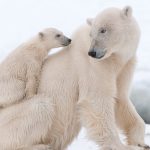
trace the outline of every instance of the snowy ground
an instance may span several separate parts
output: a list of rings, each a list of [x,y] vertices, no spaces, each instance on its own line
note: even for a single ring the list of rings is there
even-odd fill
[[[67,150],[80,150],[81,148],[85,150],[99,150],[96,144],[90,141],[88,141],[88,139],[86,137],[86,130],[84,129],[83,128],[76,140],[74,140],[74,142],[70,145],[72,146],[69,146]],[[150,145],[150,125],[148,126],[147,124],[146,130],[146,134],[145,139],[146,143]]]
[[[58,28],[63,31],[69,36],[80,24],[85,23],[86,18],[95,16],[96,14],[104,8],[114,6],[118,7],[122,7],[126,5],[129,5],[133,7],[133,12],[137,19],[140,25],[142,31],[142,35],[141,40],[138,51],[138,64],[135,75],[133,85],[132,99],[135,100],[134,102],[138,108],[139,112],[143,112],[143,110],[148,110],[148,113],[146,112],[149,120],[150,118],[150,91],[149,93],[150,87],[150,46],[149,42],[150,26],[150,1],[146,0],[138,0],[134,1],[128,0],[0,0],[0,16],[1,20],[0,27],[0,61],[13,49],[21,43],[42,29],[46,27],[52,26]],[[95,144],[91,143],[92,142],[86,140],[85,135],[86,133],[83,129],[82,131],[77,139],[67,150],[77,150],[81,149],[88,150],[96,150]],[[150,126],[147,126],[147,131],[146,140],[150,145]]]

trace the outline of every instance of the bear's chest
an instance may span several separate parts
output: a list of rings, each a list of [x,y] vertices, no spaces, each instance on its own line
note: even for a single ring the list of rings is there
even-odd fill
[[[81,76],[79,80],[79,99],[83,99],[99,97],[102,95],[108,95],[112,97],[115,96],[116,92],[116,74],[108,71],[103,70],[99,71],[95,71],[91,70],[89,73],[84,76]]]

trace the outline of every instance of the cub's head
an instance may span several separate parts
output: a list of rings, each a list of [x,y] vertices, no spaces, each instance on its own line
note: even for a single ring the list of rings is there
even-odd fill
[[[41,41],[43,41],[46,46],[48,49],[62,47],[67,46],[71,43],[71,39],[70,39],[67,37],[60,31],[54,28],[48,28],[40,32],[39,33],[38,35]]]
[[[91,45],[88,54],[92,57],[100,59],[104,59],[110,56],[115,53],[121,55],[126,55],[127,57],[131,57],[136,51],[139,40],[140,35],[140,31],[138,25],[136,21],[132,15],[132,8],[128,6],[126,6],[126,7],[122,9],[114,8],[109,8],[105,10],[99,14],[93,19],[87,19],[87,23],[91,26],[90,38],[91,36]]]

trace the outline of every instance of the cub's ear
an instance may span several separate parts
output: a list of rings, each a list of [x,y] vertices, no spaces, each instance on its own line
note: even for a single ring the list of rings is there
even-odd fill
[[[127,6],[123,8],[122,11],[122,16],[125,17],[126,17],[130,18],[132,15],[132,8],[129,6]]]
[[[39,34],[38,34],[41,39],[45,38],[44,37],[44,33],[43,32],[39,32]]]
[[[89,26],[91,26],[93,22],[93,18],[88,18],[86,21]]]

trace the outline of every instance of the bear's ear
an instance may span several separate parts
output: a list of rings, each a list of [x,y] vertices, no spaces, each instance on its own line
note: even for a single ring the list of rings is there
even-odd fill
[[[93,21],[93,18],[88,18],[86,21],[89,26],[91,26]]]
[[[44,38],[44,33],[43,32],[39,32],[39,34],[38,34],[41,40],[42,39]]]
[[[126,17],[130,18],[132,15],[132,8],[129,6],[127,6],[123,8],[122,13],[123,16]]]

